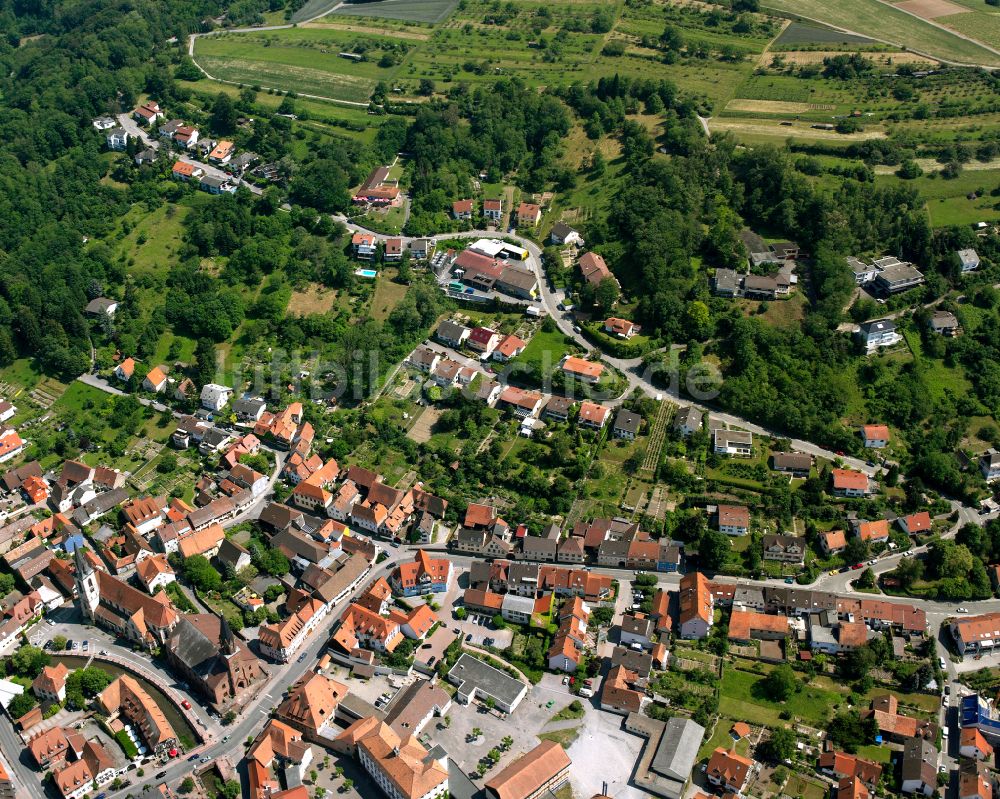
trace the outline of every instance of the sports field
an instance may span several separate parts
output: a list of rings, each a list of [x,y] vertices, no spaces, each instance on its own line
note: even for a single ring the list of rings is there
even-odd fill
[[[765,0],[763,6],[786,14],[797,15],[909,48],[943,59],[962,63],[1000,66],[1000,56],[975,43],[936,27],[878,0],[783,0]]]

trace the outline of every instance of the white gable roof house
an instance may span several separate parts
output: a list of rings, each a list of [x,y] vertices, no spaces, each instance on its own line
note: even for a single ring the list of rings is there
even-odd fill
[[[202,407],[208,410],[215,411],[221,410],[227,403],[234,390],[228,387],[216,384],[208,384],[203,387],[200,397]]]
[[[975,249],[963,249],[956,252],[961,266],[962,272],[968,272],[976,270],[980,265],[980,258]]]

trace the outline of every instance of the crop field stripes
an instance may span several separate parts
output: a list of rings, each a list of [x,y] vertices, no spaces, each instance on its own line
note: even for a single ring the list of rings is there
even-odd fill
[[[659,410],[651,428],[647,448],[640,472],[652,475],[656,469],[665,439],[667,422],[670,415],[670,407],[668,403],[661,401]]]

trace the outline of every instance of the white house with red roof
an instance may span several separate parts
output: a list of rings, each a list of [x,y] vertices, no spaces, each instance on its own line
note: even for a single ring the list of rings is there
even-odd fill
[[[483,327],[475,327],[470,333],[467,341],[470,348],[487,356],[490,356],[499,344],[502,338],[501,334],[491,329]]]
[[[932,525],[932,521],[928,511],[923,511],[898,518],[898,523],[901,529],[909,535],[917,533],[930,532]]]
[[[164,115],[158,103],[154,101],[148,101],[133,111],[133,117],[138,121],[151,125],[164,116]]]
[[[832,469],[832,478],[833,493],[838,496],[851,497],[863,497],[871,493],[871,484],[868,476],[862,472],[844,469]]]
[[[865,425],[862,429],[862,437],[866,448],[882,448],[886,447],[890,439],[890,432],[888,426],[884,425]]]
[[[503,338],[497,347],[493,352],[492,356],[495,361],[504,362],[511,360],[521,354],[527,346],[526,342],[518,337],[513,335],[508,335]]]
[[[626,340],[630,339],[640,331],[640,326],[631,321],[615,317],[610,317],[604,321],[604,332],[615,337]]]

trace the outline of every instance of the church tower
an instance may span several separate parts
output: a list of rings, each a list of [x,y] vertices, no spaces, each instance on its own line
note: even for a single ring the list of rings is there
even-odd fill
[[[223,616],[220,620],[220,639],[219,643],[220,653],[227,659],[236,653],[239,648],[232,630]]]
[[[74,552],[76,571],[76,584],[81,609],[86,619],[93,620],[95,613],[100,601],[100,593],[98,585],[98,579],[95,569],[84,556],[82,547],[78,546]]]

